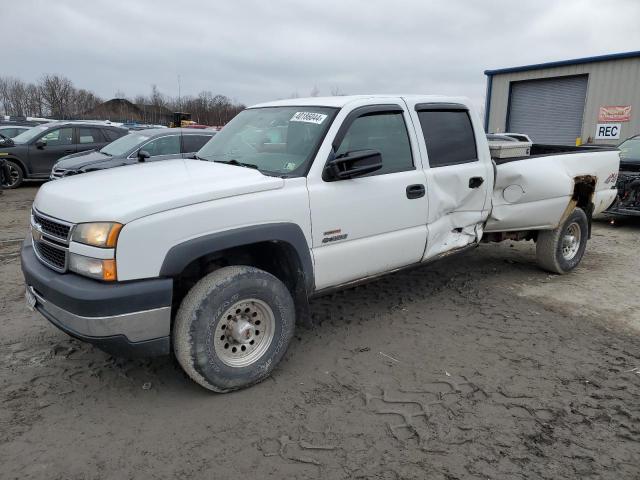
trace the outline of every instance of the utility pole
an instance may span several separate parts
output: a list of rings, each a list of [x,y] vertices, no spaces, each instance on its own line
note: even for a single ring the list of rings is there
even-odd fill
[[[181,96],[181,87],[180,76],[179,73],[177,77],[178,89],[178,98],[179,110],[182,111]]]

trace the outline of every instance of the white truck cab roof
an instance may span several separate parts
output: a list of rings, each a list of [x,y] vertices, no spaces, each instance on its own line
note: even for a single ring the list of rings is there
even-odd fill
[[[466,105],[470,105],[470,100],[465,97],[453,97],[437,95],[401,94],[373,94],[371,95],[358,95],[318,97],[292,98],[262,103],[254,105],[248,108],[256,108],[282,106],[319,106],[341,108],[353,102],[370,99],[396,99],[401,98],[405,100],[410,100],[423,102],[454,103],[460,103]]]

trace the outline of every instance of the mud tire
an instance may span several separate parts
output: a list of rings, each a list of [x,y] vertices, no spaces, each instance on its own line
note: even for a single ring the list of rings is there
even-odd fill
[[[268,377],[284,355],[293,335],[295,327],[295,311],[293,299],[287,288],[279,279],[265,271],[250,266],[231,266],[219,269],[203,277],[186,295],[178,310],[172,334],[175,355],[179,363],[190,378],[205,388],[215,392],[223,393],[247,387],[257,383]],[[268,305],[273,313],[274,321],[273,337],[267,349],[260,357],[247,366],[235,367],[227,365],[216,352],[214,335],[225,313],[235,302],[251,298],[256,299]]]
[[[584,211],[580,208],[576,208],[559,227],[553,230],[547,230],[539,232],[536,244],[536,253],[538,265],[543,269],[553,273],[564,274],[572,270],[580,263],[585,251],[589,232],[588,219]],[[579,244],[575,253],[571,258],[566,258],[563,252],[563,241],[570,228],[578,229],[580,235]]]

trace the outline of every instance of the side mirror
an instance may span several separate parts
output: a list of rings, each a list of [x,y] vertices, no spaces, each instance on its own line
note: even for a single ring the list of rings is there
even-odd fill
[[[35,146],[40,149],[44,148],[47,144],[48,143],[44,140],[40,139],[35,142]]]
[[[348,152],[337,157],[329,159],[325,167],[323,176],[325,180],[330,181],[342,180],[354,178],[365,175],[378,170],[382,167],[382,155],[379,151],[373,150],[359,150]]]
[[[144,162],[151,157],[150,153],[148,151],[144,150],[139,150],[137,155],[138,157],[138,161],[140,162]]]

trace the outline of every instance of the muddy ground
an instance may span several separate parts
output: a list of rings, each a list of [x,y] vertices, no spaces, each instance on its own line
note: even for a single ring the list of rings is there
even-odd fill
[[[640,222],[615,227],[597,222],[585,259],[574,273],[559,278],[538,270],[532,243],[486,244],[466,254],[312,302],[312,309],[321,326],[313,330],[299,330],[282,364],[270,379],[248,390],[225,395],[211,394],[187,380],[171,359],[119,360],[70,338],[24,307],[24,287],[19,265],[19,243],[27,228],[29,208],[36,186],[5,192],[0,201],[0,479],[254,478],[507,479],[549,479],[580,478],[639,479],[640,470]]]

